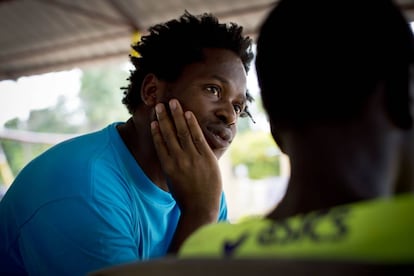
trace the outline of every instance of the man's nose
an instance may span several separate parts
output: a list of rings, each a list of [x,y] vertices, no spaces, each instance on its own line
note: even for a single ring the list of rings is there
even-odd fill
[[[229,125],[236,124],[238,117],[234,108],[233,104],[225,103],[224,102],[216,112],[216,116],[220,118],[221,121],[227,125]]]

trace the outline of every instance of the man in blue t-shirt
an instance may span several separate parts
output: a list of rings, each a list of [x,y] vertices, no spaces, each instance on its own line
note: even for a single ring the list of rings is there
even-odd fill
[[[130,85],[125,88],[123,102],[132,116],[128,121],[114,123],[99,131],[68,140],[53,147],[33,160],[20,172],[0,203],[0,275],[83,275],[96,269],[132,261],[156,258],[176,251],[187,236],[200,226],[227,219],[227,209],[217,161],[230,145],[236,133],[236,125],[239,117],[250,114],[246,105],[251,99],[246,88],[246,75],[253,57],[250,38],[242,35],[242,27],[235,24],[222,24],[211,14],[194,15],[185,12],[180,18],[156,25],[133,48],[139,55],[130,57],[135,68],[129,77]],[[174,130],[174,137],[164,137],[166,144],[170,147],[168,152],[157,152],[152,135],[159,130],[157,120],[163,121],[170,114],[174,121],[166,126]],[[171,159],[166,162],[160,162],[158,154]],[[187,124],[192,127],[190,132],[182,130]],[[168,104],[168,110],[160,103]]]

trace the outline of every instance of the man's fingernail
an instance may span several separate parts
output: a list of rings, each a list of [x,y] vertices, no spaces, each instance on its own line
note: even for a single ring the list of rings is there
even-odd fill
[[[162,108],[161,104],[157,104],[155,107],[155,109],[157,113],[161,113],[162,112]]]
[[[185,115],[186,119],[190,119],[191,117],[191,113],[192,112],[189,111],[185,112]]]
[[[170,100],[169,105],[171,110],[175,110],[177,108],[177,104],[175,100]]]

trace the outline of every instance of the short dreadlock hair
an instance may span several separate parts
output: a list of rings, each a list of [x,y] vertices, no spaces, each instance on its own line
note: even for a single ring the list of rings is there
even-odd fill
[[[129,85],[122,88],[124,91],[124,97],[122,100],[131,115],[138,106],[142,104],[142,100],[140,96],[140,90],[143,80],[147,74],[152,73],[162,80],[171,82],[179,78],[185,66],[204,60],[203,49],[210,48],[216,48],[227,49],[233,52],[240,57],[246,72],[248,72],[254,56],[252,49],[252,41],[250,37],[241,35],[244,28],[234,23],[219,23],[218,18],[210,13],[206,13],[196,16],[186,11],[177,19],[171,20],[161,24],[157,24],[149,28],[149,34],[142,37],[140,41],[132,46],[135,51],[139,53],[139,57],[130,55],[130,59],[135,69],[130,71],[130,76],[128,77]],[[248,102],[252,102],[253,98],[247,90],[247,98]],[[247,107],[242,115],[251,117]]]

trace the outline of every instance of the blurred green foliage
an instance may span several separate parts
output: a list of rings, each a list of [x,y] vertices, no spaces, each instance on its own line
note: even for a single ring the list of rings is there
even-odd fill
[[[242,166],[246,166],[248,173],[248,177],[252,179],[260,179],[268,177],[280,175],[280,159],[279,161],[280,152],[270,133],[263,131],[244,131],[246,132],[239,133],[233,142],[230,151],[230,156],[233,167]]]
[[[28,119],[24,121],[16,118],[9,121],[5,124],[5,128],[24,130],[36,132],[79,134],[96,130],[105,126],[114,121],[125,121],[129,116],[126,108],[121,102],[123,95],[123,91],[119,88],[126,86],[129,73],[118,66],[114,67],[108,67],[84,69],[81,80],[81,88],[79,94],[80,104],[75,108],[70,108],[69,99],[62,96],[58,98],[57,103],[53,106],[48,108],[37,110],[32,110]],[[0,140],[10,167],[14,175],[15,175],[32,159],[53,145],[43,144],[35,144],[4,140]]]

